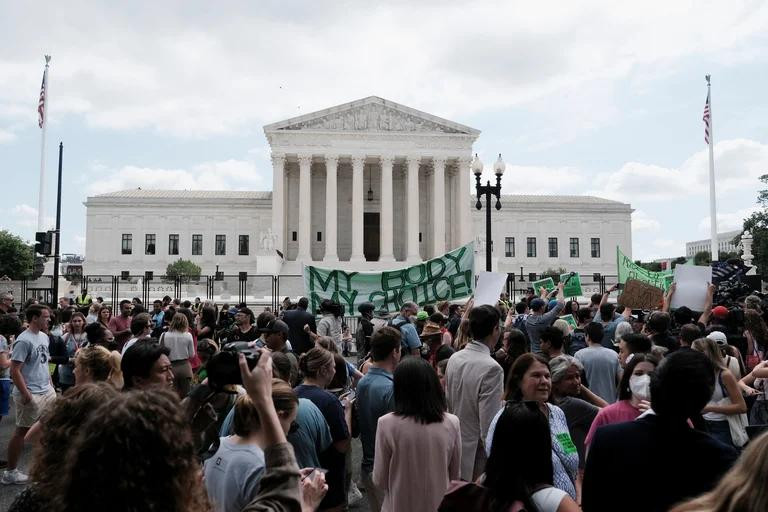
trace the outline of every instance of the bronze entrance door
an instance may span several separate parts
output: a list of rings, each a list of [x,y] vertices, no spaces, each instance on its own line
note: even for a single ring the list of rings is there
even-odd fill
[[[380,256],[380,213],[376,212],[364,213],[364,234],[363,246],[365,261],[377,261]]]

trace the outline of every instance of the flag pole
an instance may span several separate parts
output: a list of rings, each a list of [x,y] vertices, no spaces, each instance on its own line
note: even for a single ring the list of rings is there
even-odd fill
[[[48,113],[48,105],[49,101],[48,94],[48,81],[49,63],[51,59],[51,55],[45,55],[45,59],[46,63],[43,78],[43,82],[41,94],[44,94],[42,108],[41,127],[41,145],[40,168],[39,196],[38,199],[38,231],[45,231],[44,220],[44,203],[45,181],[45,160],[46,132]],[[38,105],[38,112],[40,109],[40,105]]]
[[[711,89],[711,85],[710,81],[711,75],[705,76],[707,82],[708,92],[709,118],[709,136],[708,140],[709,162],[709,179],[710,213],[711,255],[711,261],[719,261],[718,246],[716,209],[715,177],[713,149],[714,145],[712,114]]]

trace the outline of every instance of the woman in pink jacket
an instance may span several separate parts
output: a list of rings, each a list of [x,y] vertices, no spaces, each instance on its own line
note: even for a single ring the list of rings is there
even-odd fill
[[[459,422],[456,416],[447,412],[447,405],[444,393],[434,369],[422,358],[410,357],[402,361],[396,368],[393,375],[394,398],[395,404],[394,412],[382,416],[378,421],[376,436],[373,481],[384,494],[382,512],[411,510],[423,512],[436,511],[451,481],[460,477],[461,440]]]

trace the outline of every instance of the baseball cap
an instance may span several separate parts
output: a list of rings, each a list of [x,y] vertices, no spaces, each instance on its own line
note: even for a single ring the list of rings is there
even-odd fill
[[[711,312],[714,317],[719,318],[725,318],[728,316],[729,312],[727,308],[723,306],[717,306],[713,308]]]
[[[259,330],[259,332],[268,334],[281,332],[287,334],[289,333],[289,327],[286,323],[278,319],[276,319],[269,322],[266,327]]]
[[[724,346],[728,344],[726,335],[720,331],[713,331],[706,337],[709,339],[716,342],[720,346]]]
[[[537,310],[544,306],[546,303],[543,299],[539,298],[535,298],[530,302],[529,306],[531,310]]]

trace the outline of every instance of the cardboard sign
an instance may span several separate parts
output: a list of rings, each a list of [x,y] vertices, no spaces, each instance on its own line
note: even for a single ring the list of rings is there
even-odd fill
[[[623,292],[618,298],[618,303],[627,307],[634,309],[642,309],[647,310],[659,307],[663,302],[663,293],[662,289],[651,285],[639,280],[633,279],[627,279]]]
[[[580,274],[574,272],[572,276],[570,272],[565,274],[561,274],[560,278],[560,282],[564,282],[564,287],[563,292],[564,298],[571,297],[578,297],[583,295],[580,278]]]
[[[536,281],[530,284],[534,288],[534,292],[537,296],[540,292],[540,288],[543,287],[549,292],[555,289],[555,285],[553,280],[551,277],[547,277],[547,278]]]

